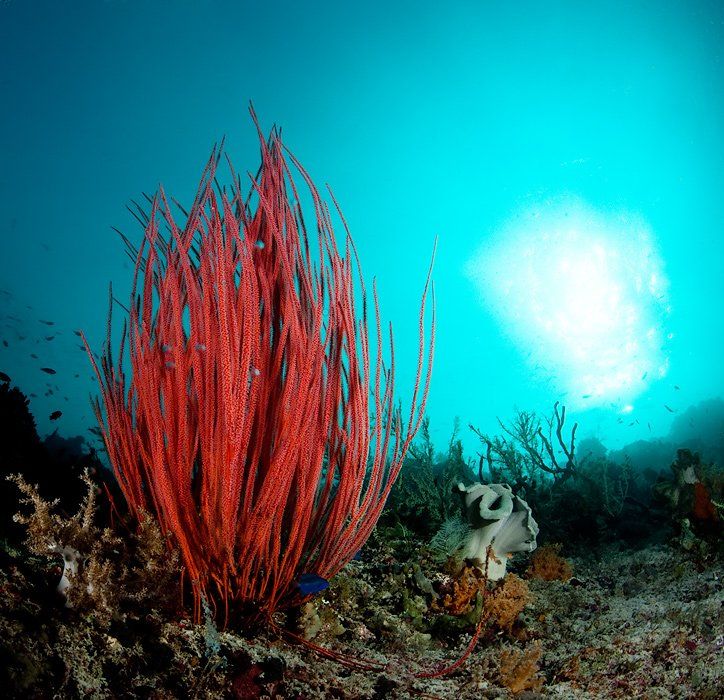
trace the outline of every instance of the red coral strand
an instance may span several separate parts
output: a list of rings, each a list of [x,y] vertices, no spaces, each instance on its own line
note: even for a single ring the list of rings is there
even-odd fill
[[[330,578],[349,562],[371,534],[422,418],[429,386],[434,338],[434,311],[426,358],[423,318],[431,273],[422,294],[418,367],[410,412],[406,424],[394,402],[394,360],[391,327],[389,369],[380,360],[383,342],[377,297],[374,291],[377,363],[371,369],[365,293],[356,252],[347,228],[344,255],[336,247],[329,208],[300,164],[286,151],[276,129],[266,142],[252,113],[261,140],[262,166],[245,200],[237,177],[230,191],[215,192],[213,185],[223,146],[214,149],[183,227],[176,223],[163,189],[153,198],[149,214],[140,213],[146,236],[138,251],[127,243],[136,263],[128,322],[126,374],[124,336],[116,364],[111,355],[110,331],[99,368],[92,358],[103,398],[94,405],[112,466],[133,515],[151,511],[178,545],[194,594],[197,617],[202,596],[242,616],[265,616],[303,600],[296,583],[302,572]],[[316,258],[311,250],[289,162],[305,180],[314,208],[317,230]],[[354,285],[361,287],[362,319],[357,318]]]

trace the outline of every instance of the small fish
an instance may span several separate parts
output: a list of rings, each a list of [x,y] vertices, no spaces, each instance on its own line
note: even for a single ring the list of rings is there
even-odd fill
[[[102,431],[97,427],[90,427],[92,428],[88,428],[88,431],[99,437],[102,435]]]
[[[591,397],[591,394],[585,394],[580,398],[587,399]]]
[[[650,433],[652,429],[651,426],[650,422],[647,423],[648,427]]]
[[[38,394],[32,393],[28,395],[32,398],[36,398]]]
[[[75,373],[74,376],[74,378],[79,378],[79,374],[77,373]]]
[[[195,346],[195,349],[199,351],[205,351],[206,349],[206,345],[201,343],[197,343]]]
[[[176,367],[175,363],[171,361],[167,361],[165,364],[165,365],[168,369],[172,369]]]
[[[79,330],[74,330],[73,332],[76,336],[81,337],[82,337],[81,331]]]
[[[39,322],[48,326],[52,326],[55,325],[53,321],[39,319]]]
[[[49,418],[52,422],[58,419],[62,416],[62,412],[60,410],[56,410],[50,414]]]
[[[676,390],[680,390],[680,386],[676,385],[674,385],[674,389]]]
[[[627,425],[630,427],[636,424],[635,423],[634,421],[631,422]]]
[[[664,405],[664,406],[669,412],[673,413],[675,412],[674,409],[670,408],[668,405]]]
[[[50,336],[46,336],[43,338],[47,341],[51,341],[55,338],[55,334]]]
[[[641,378],[642,381],[645,380],[648,374],[648,372],[644,372],[644,373]]]
[[[166,353],[170,352],[172,350],[172,346],[167,344],[163,344],[161,349],[162,349],[163,352]]]
[[[9,383],[11,380],[10,376],[3,372],[0,372],[0,381],[7,382]]]
[[[362,561],[361,550],[354,555],[352,560],[355,561]]]
[[[258,249],[264,249],[265,245],[263,241],[261,240],[257,240],[254,245]]]
[[[619,424],[623,423],[623,420],[620,416],[617,420],[617,424],[618,422]]]
[[[330,583],[325,579],[315,574],[305,573],[298,578],[297,586],[302,595],[309,595],[318,593],[328,588]]]
[[[251,369],[251,374],[254,376],[259,376],[260,374],[260,370],[258,369],[259,368],[253,367]]]
[[[9,347],[9,345],[7,341],[8,340],[3,340],[2,342],[4,346],[5,347]]]
[[[43,367],[39,368],[44,372],[51,375],[55,375],[57,373],[56,370],[53,369],[48,367]]]
[[[31,353],[30,356],[30,357],[34,359],[38,359],[38,355],[34,354],[35,353]]]

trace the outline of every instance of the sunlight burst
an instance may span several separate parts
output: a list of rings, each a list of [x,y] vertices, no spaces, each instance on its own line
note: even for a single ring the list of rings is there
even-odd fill
[[[668,370],[666,320],[670,310],[667,279],[649,227],[640,217],[625,213],[602,213],[577,200],[565,200],[530,208],[514,217],[468,261],[467,272],[478,288],[485,309],[491,309],[507,334],[529,352],[528,360],[539,378],[555,376],[558,390],[569,394],[567,402],[573,406],[592,406],[605,402],[629,400],[642,392],[650,381],[664,376]]]

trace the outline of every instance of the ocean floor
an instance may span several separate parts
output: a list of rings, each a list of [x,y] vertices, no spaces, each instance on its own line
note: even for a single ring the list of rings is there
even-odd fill
[[[637,550],[610,548],[584,556],[567,557],[573,576],[566,581],[529,578],[527,556],[514,559],[509,567],[509,604],[506,608],[492,590],[484,602],[487,615],[477,646],[465,663],[445,677],[423,679],[415,676],[451,663],[463,654],[475,628],[473,611],[456,617],[441,614],[442,591],[450,589],[450,576],[432,567],[422,543],[410,538],[396,548],[373,536],[359,561],[353,561],[296,619],[280,614],[279,625],[311,638],[312,643],[378,668],[358,671],[266,629],[245,637],[217,629],[210,619],[198,626],[188,620],[172,621],[155,612],[103,623],[83,611],[65,609],[48,592],[61,570],[51,562],[13,550],[4,552],[0,576],[0,663],[10,697],[173,698],[367,699],[372,698],[621,698],[714,700],[721,697],[724,680],[724,571],[720,562],[697,562],[664,543]]]

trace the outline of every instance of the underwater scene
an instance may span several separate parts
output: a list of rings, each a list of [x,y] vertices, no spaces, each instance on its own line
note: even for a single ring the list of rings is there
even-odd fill
[[[724,695],[724,5],[715,0],[655,2],[428,0],[353,3],[226,0],[0,0],[0,632],[0,696],[10,698],[306,700],[616,698],[716,700]]]

